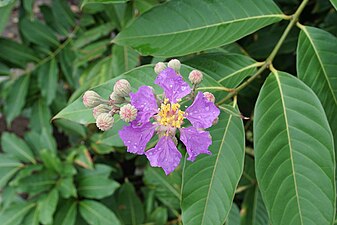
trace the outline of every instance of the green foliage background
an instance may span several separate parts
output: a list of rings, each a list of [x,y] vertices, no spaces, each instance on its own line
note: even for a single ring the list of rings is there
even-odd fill
[[[2,118],[7,125],[1,132],[0,175],[0,225],[52,224],[59,225],[162,224],[219,225],[335,224],[335,147],[337,143],[337,16],[335,0],[236,0],[89,0],[77,1],[53,0],[44,4],[38,4],[38,0],[0,0],[0,33],[4,31],[14,12],[18,14],[18,38],[0,37],[0,105]],[[104,133],[98,132],[90,109],[84,107],[81,98],[83,92],[92,88],[107,99],[116,80],[124,78],[131,82],[134,91],[141,85],[152,85],[155,78],[153,67],[156,62],[177,58],[183,63],[181,73],[185,79],[193,68],[204,72],[204,79],[198,90],[213,92],[222,111],[218,124],[210,129],[212,136],[211,156],[199,156],[194,163],[183,160],[177,170],[166,177],[161,169],[149,167],[145,157],[128,154],[116,132],[125,124],[117,118],[113,129]],[[29,121],[23,134],[16,131],[15,121]]]

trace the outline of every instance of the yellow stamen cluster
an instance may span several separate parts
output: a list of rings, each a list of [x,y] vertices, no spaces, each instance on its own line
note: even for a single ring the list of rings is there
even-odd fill
[[[184,118],[184,112],[180,110],[180,104],[176,103],[174,104],[168,103],[168,99],[166,99],[165,98],[164,103],[161,104],[161,107],[158,114],[159,118],[158,122],[162,125],[166,126],[170,126],[178,128],[180,128]]]

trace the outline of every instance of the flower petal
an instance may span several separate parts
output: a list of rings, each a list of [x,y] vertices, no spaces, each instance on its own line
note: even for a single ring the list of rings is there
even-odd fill
[[[131,153],[139,154],[140,155],[144,154],[144,151],[146,147],[146,145],[150,140],[152,137],[154,133],[155,129],[156,126],[149,122],[140,127],[134,127],[131,125],[122,127],[124,128],[118,132],[120,137],[123,141],[125,146],[127,146],[127,151]]]
[[[181,128],[180,131],[180,140],[183,142],[186,147],[187,152],[189,156],[187,159],[191,161],[194,161],[196,157],[200,154],[211,154],[211,153],[208,149],[208,147],[212,144],[212,140],[210,135],[208,131],[197,130],[195,127],[189,127],[187,128]]]
[[[219,116],[220,112],[220,111],[213,102],[208,101],[206,97],[205,98],[202,92],[198,92],[198,93],[194,101],[191,106],[188,107],[185,112],[185,117],[191,122],[194,127],[199,128],[204,128],[204,129],[212,126],[213,121]]]
[[[160,139],[155,147],[145,152],[145,154],[150,162],[151,167],[160,167],[164,170],[166,175],[167,175],[173,171],[179,165],[181,157],[182,157],[181,153],[179,152],[176,146],[171,138],[167,136],[165,136],[160,138]]]
[[[176,103],[178,99],[180,99],[184,97],[190,93],[191,89],[189,85],[183,80],[182,76],[176,74],[176,72],[171,68],[166,68],[166,69],[160,72],[156,79],[154,83],[158,85],[163,88],[165,95],[166,99],[167,97],[171,103]]]
[[[141,86],[136,93],[130,93],[130,96],[131,104],[138,110],[136,119],[131,123],[134,125],[140,125],[149,122],[149,120],[153,115],[157,113],[158,109],[156,98],[151,87],[147,86]]]

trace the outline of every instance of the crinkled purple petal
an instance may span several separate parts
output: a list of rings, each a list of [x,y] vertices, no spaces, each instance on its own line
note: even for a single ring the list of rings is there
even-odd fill
[[[127,146],[127,151],[131,153],[139,154],[140,155],[144,154],[144,151],[146,147],[146,144],[149,142],[153,135],[155,130],[156,126],[149,122],[140,127],[134,127],[131,125],[122,127],[124,128],[118,132],[120,137],[123,141],[125,146]]]
[[[189,127],[187,128],[181,128],[180,131],[180,140],[183,142],[186,147],[187,152],[189,156],[187,159],[191,161],[194,161],[196,157],[200,154],[211,154],[211,153],[208,149],[208,147],[212,144],[212,140],[210,135],[208,131],[197,130],[195,127]]]
[[[160,139],[155,147],[145,152],[145,154],[150,162],[151,167],[160,167],[164,170],[166,175],[167,175],[173,171],[179,165],[181,157],[182,157],[181,153],[179,152],[176,146],[171,138],[167,136],[165,136],[160,138]]]
[[[148,122],[151,117],[158,112],[158,107],[155,95],[154,94],[152,89],[148,86],[141,86],[136,93],[130,93],[130,96],[131,104],[138,110],[136,119],[132,122],[132,125],[140,125]]]
[[[183,80],[182,76],[176,74],[176,72],[171,68],[166,68],[166,69],[160,72],[156,79],[154,83],[158,85],[163,88],[165,95],[166,99],[167,97],[171,103],[176,103],[178,99],[180,99],[184,97],[190,93],[191,89],[189,85]]]
[[[208,101],[206,97],[205,98],[202,92],[198,92],[198,93],[194,101],[191,106],[188,107],[185,112],[185,116],[191,123],[194,127],[198,128],[202,128],[204,129],[212,126],[213,121],[219,116],[220,112],[220,111],[213,102]]]

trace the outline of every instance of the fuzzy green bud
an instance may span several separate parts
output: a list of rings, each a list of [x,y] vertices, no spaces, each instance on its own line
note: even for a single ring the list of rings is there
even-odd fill
[[[113,89],[115,94],[121,97],[125,97],[129,96],[129,94],[131,91],[131,87],[130,83],[126,80],[125,79],[122,79],[118,80],[115,84]]]
[[[93,111],[93,115],[96,120],[98,116],[103,113],[109,113],[111,111],[111,107],[108,107],[110,106],[103,104],[101,104],[99,105],[95,107],[94,107]]]
[[[99,129],[103,131],[107,131],[107,130],[111,129],[114,123],[114,118],[108,113],[102,113],[97,117],[96,121],[96,125]]]
[[[118,95],[114,92],[112,92],[110,96],[110,102],[113,104],[120,104],[125,102],[125,98],[120,96],[121,95]]]
[[[162,71],[167,68],[165,64],[163,62],[159,62],[155,65],[154,70],[156,74],[158,74]]]
[[[203,74],[200,71],[196,70],[192,70],[189,75],[189,77],[188,77],[191,83],[195,85],[199,84],[199,82],[200,84],[203,78]]]
[[[214,103],[215,102],[215,98],[213,94],[209,92],[204,92],[203,94],[205,98],[209,101]]]
[[[181,66],[181,64],[179,60],[177,59],[173,59],[168,62],[168,67],[172,68],[173,69],[178,73],[179,73]]]
[[[94,91],[88,90],[90,91],[86,91],[83,96],[83,103],[86,107],[91,108],[93,108],[101,104],[103,104],[107,102],[107,101],[102,98],[99,94]]]
[[[127,123],[132,121],[136,119],[137,115],[137,110],[134,106],[130,104],[127,104],[125,105],[120,108],[120,112],[119,113],[120,117],[123,121],[127,122]]]

